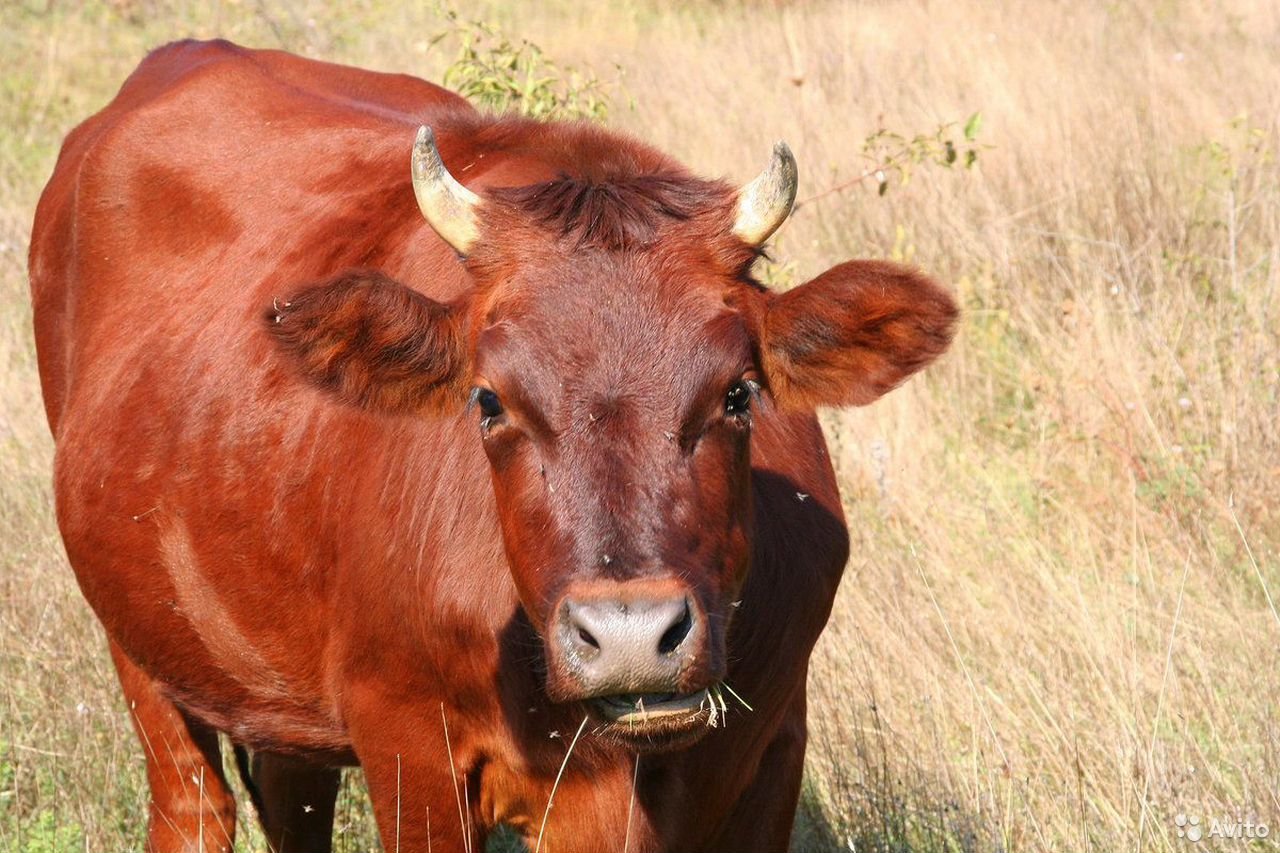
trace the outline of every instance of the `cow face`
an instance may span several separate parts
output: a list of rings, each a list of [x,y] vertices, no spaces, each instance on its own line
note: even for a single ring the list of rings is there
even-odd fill
[[[757,245],[782,221],[794,195],[794,163],[780,162],[742,191],[672,173],[594,181],[564,178],[537,186],[491,191],[483,201],[454,184],[421,137],[414,164],[419,201],[437,233],[462,253],[474,286],[464,300],[445,306],[378,274],[354,273],[298,294],[271,314],[271,330],[309,378],[366,407],[432,416],[467,405],[486,456],[514,586],[546,649],[546,690],[554,701],[587,700],[615,735],[639,745],[682,743],[704,732],[710,689],[726,674],[726,632],[749,565],[751,534],[751,436],[754,422],[774,408],[868,403],[938,355],[949,342],[956,309],[944,291],[912,271],[882,263],[848,262],[785,294],[770,294],[748,276]]]
[[[475,418],[491,467],[510,565],[522,602],[547,644],[549,694],[556,699],[598,698],[600,710],[635,728],[634,716],[653,718],[678,709],[683,720],[725,671],[725,626],[747,569],[750,529],[750,437],[760,381],[747,317],[726,303],[726,285],[701,271],[629,252],[578,248],[565,257],[520,264],[486,308],[475,339],[473,378]]]

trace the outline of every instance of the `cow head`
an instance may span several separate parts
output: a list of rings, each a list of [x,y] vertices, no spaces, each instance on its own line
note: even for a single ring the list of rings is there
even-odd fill
[[[487,459],[512,579],[523,607],[546,647],[547,693],[557,701],[588,700],[619,736],[645,743],[692,738],[701,730],[709,690],[726,672],[726,630],[748,568],[751,542],[751,439],[753,423],[776,409],[869,403],[940,354],[949,342],[956,313],[952,300],[932,282],[911,270],[881,262],[847,262],[786,293],[771,293],[749,277],[760,246],[789,214],[796,191],[795,161],[781,144],[764,174],[742,189],[696,179],[665,164],[644,170],[629,153],[626,167],[475,195],[452,178],[425,128],[413,149],[413,180],[420,208],[435,231],[462,256],[473,286],[456,302],[441,304],[379,274],[353,273],[299,293],[272,314],[271,330],[309,378],[368,408],[433,417],[468,409]]]

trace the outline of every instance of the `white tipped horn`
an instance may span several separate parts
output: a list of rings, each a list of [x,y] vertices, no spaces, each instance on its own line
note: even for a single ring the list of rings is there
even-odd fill
[[[739,191],[733,233],[749,245],[759,246],[781,226],[791,212],[796,197],[798,182],[798,172],[795,157],[785,142],[779,141],[774,145],[771,163],[763,172]]]
[[[477,213],[481,200],[477,195],[459,183],[446,169],[441,159],[432,130],[423,125],[418,131],[411,158],[413,188],[421,212],[438,235],[461,255],[467,255],[477,239],[479,231]]]

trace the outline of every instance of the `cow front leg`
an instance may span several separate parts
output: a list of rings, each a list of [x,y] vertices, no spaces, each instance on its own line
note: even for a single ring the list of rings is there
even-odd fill
[[[479,789],[469,778],[470,761],[460,743],[460,733],[450,721],[450,741],[447,745],[437,703],[425,703],[410,709],[388,706],[348,718],[353,747],[364,771],[384,850],[402,853],[428,853],[432,851],[484,851],[488,828],[479,822]],[[437,708],[434,716],[423,708]]]
[[[133,663],[114,642],[110,648],[137,736],[144,750],[150,795],[147,853],[230,853],[234,845],[236,804],[223,772],[217,731],[189,717],[163,695],[155,681]]]
[[[312,764],[301,759],[264,752],[254,752],[251,764],[251,778],[260,796],[260,821],[267,841],[273,853],[331,853],[335,806],[341,780],[341,769]]]

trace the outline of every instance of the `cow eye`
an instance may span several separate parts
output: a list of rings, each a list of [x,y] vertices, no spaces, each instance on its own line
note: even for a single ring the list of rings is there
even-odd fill
[[[501,415],[504,410],[500,399],[496,393],[489,389],[485,388],[477,388],[474,399],[480,410],[483,417],[487,419],[495,418]]]
[[[749,411],[752,393],[746,381],[739,380],[730,387],[725,397],[725,415],[736,415],[743,414]]]

